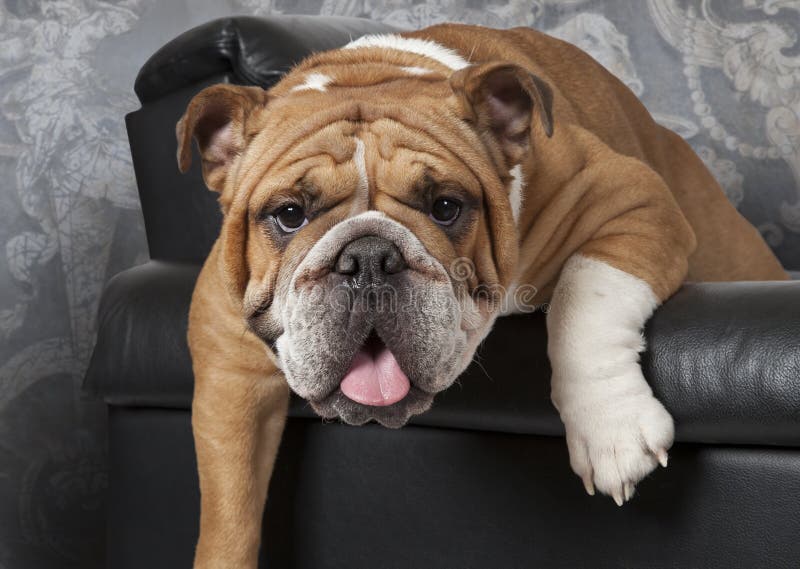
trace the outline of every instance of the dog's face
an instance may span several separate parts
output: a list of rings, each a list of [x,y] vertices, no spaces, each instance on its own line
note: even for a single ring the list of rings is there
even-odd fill
[[[308,400],[319,415],[359,425],[372,419],[391,427],[403,426],[410,416],[428,410],[436,393],[448,388],[469,363],[498,312],[516,267],[517,233],[508,197],[511,169],[528,150],[532,117],[537,104],[544,130],[550,134],[549,98],[544,86],[525,71],[509,65],[472,66],[453,75],[431,72],[424,80],[393,65],[375,65],[354,74],[349,66],[337,75],[327,68],[323,90],[305,87],[318,80],[302,66],[269,92],[250,87],[212,86],[195,97],[178,125],[179,162],[183,171],[190,165],[192,136],[199,144],[206,183],[219,193],[225,219],[217,247],[230,292],[240,303],[248,327],[265,342],[294,392]]]

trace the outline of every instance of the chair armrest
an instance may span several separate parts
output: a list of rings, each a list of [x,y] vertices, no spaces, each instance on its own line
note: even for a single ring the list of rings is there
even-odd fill
[[[644,371],[655,393],[676,419],[678,441],[703,443],[800,445],[800,282],[688,283],[656,312],[645,330],[649,349],[641,357]],[[86,386],[111,404],[189,408],[193,385],[191,362],[185,338],[190,297],[200,266],[191,264],[152,262],[121,273],[110,282],[100,307],[98,343],[87,375]],[[453,387],[438,396],[432,410],[413,419],[412,424],[539,435],[563,435],[563,427],[549,400],[550,369],[546,353],[546,328],[543,314],[509,316],[499,319],[472,364]],[[290,413],[296,417],[315,417],[304,401],[294,397]]]
[[[193,388],[193,375],[186,335],[191,297],[201,266],[189,263],[151,261],[119,273],[110,280],[103,294],[98,312],[98,335],[83,386],[87,393],[104,398],[107,403],[114,405],[186,408],[190,406]]]
[[[648,351],[643,359],[645,373],[652,378],[655,393],[675,415],[680,437],[695,441],[797,445],[800,441],[800,281],[776,282],[707,283],[686,285],[654,315],[647,327]]]

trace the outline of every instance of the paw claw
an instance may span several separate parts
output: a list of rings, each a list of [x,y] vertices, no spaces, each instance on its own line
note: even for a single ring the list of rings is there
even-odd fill
[[[630,500],[633,497],[634,493],[634,484],[629,482],[626,482],[624,486],[624,497],[626,502]]]
[[[571,467],[581,478],[588,494],[600,493],[611,496],[619,507],[635,495],[635,485],[660,465],[666,467],[668,460],[667,449],[671,446],[674,433],[672,419],[660,403],[650,394],[635,396],[623,406],[612,405],[607,401],[564,410],[562,417],[565,423]]]

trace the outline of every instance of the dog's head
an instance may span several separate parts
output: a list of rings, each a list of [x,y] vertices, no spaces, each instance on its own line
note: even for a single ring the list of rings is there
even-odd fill
[[[179,166],[183,172],[190,166],[192,137],[198,142],[205,182],[218,193],[225,218],[217,248],[230,294],[239,302],[248,327],[266,343],[292,389],[310,402],[320,415],[358,425],[372,419],[395,428],[430,407],[435,394],[449,387],[469,363],[505,300],[504,291],[514,277],[518,248],[517,230],[508,194],[513,178],[510,172],[528,151],[534,129],[551,134],[549,89],[534,76],[510,63],[471,66],[454,73],[436,69],[423,73],[396,64],[344,65],[312,72],[302,65],[271,90],[220,84],[195,95],[177,126]]]

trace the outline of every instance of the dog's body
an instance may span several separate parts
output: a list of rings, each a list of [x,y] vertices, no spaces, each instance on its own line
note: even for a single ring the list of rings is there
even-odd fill
[[[201,533],[195,567],[255,567],[266,491],[285,418],[290,386],[324,416],[359,424],[372,419],[394,427],[428,408],[435,394],[453,383],[499,314],[547,303],[553,399],[565,423],[571,463],[591,494],[596,487],[621,503],[631,497],[634,485],[665,459],[673,437],[672,419],[652,394],[638,366],[642,327],[652,311],[686,280],[766,280],[787,277],[756,230],[737,213],[701,161],[680,137],[656,124],[634,95],[596,62],[575,47],[529,29],[499,30],[446,24],[403,35],[363,37],[343,49],[317,54],[299,65],[268,93],[255,88],[215,86],[195,97],[178,127],[180,168],[188,168],[193,135],[199,143],[207,185],[220,193],[225,219],[221,235],[203,269],[192,301],[189,335],[196,381],[193,415],[202,497]],[[381,311],[369,293],[386,288],[403,310]],[[452,268],[467,259],[468,274],[454,275]]]

